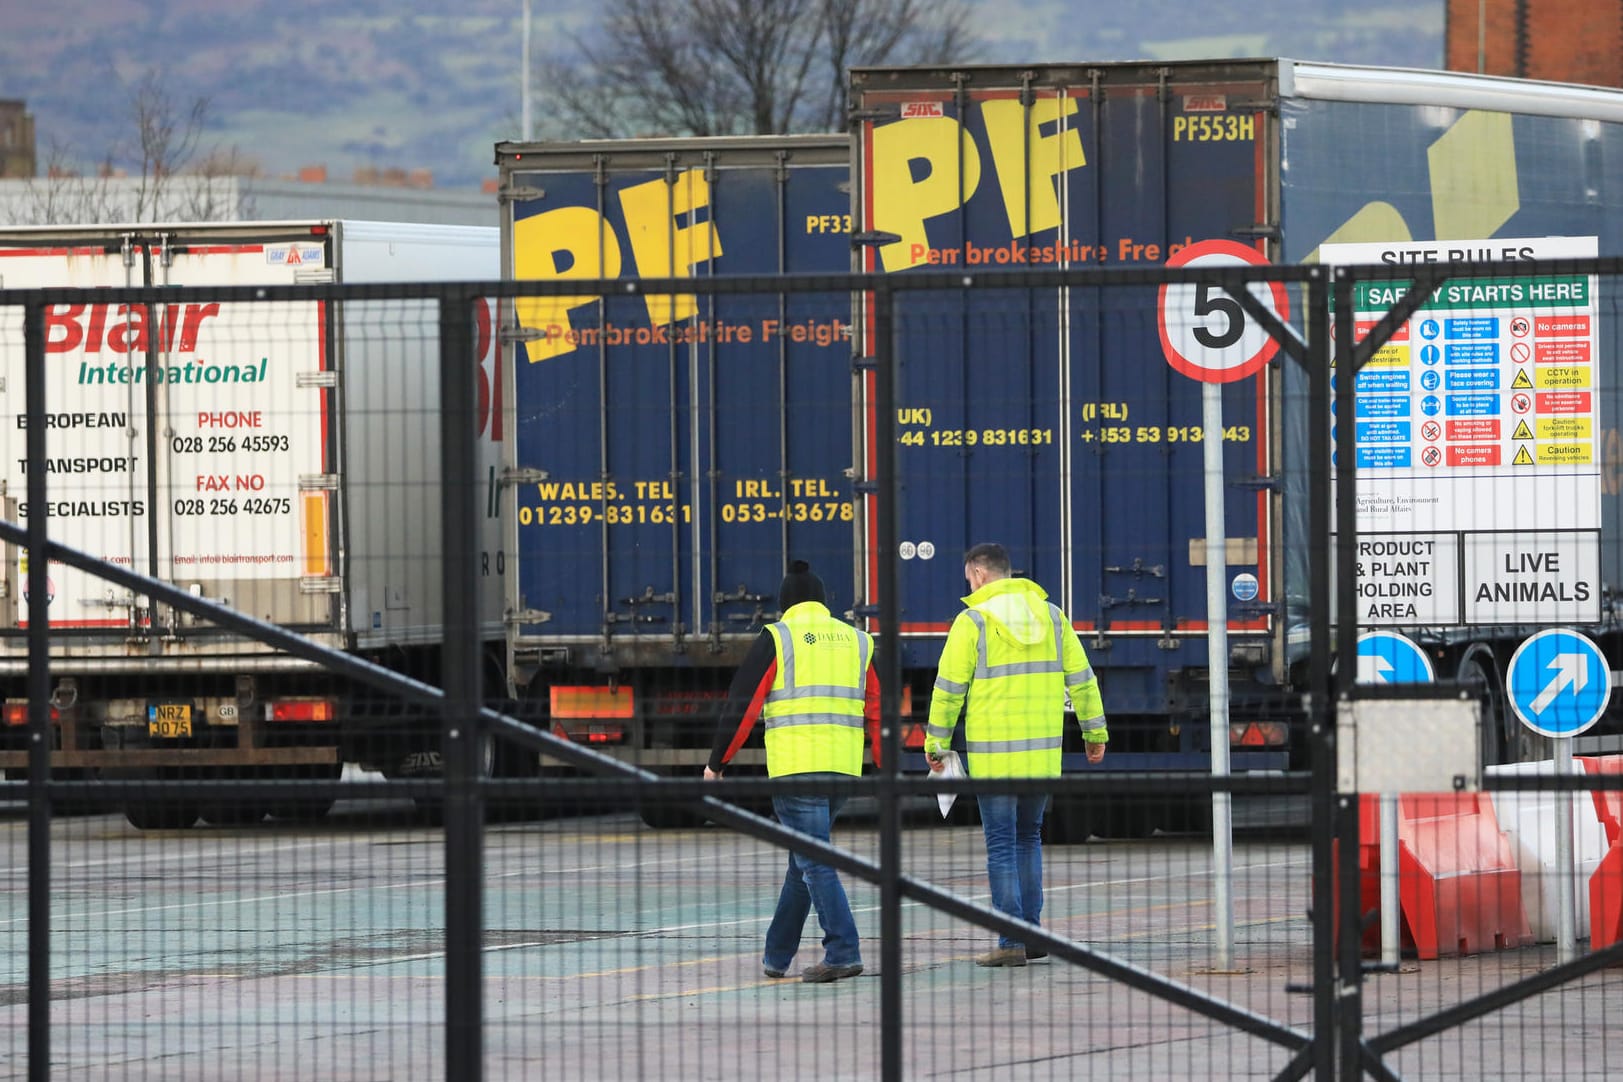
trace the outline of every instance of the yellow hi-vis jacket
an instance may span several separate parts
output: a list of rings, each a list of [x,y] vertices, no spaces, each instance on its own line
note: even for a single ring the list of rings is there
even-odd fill
[[[992,581],[962,600],[968,607],[955,619],[944,645],[931,700],[925,745],[927,755],[949,747],[959,715],[967,700],[965,719],[969,773],[979,777],[1047,777],[1061,774],[1065,698],[1068,694],[1087,743],[1106,743],[1109,737],[1098,683],[1079,639],[1062,610],[1047,601],[1047,593],[1031,580],[1007,578]]]
[[[780,622],[768,626],[776,648],[776,672],[761,712],[764,723],[769,777],[817,772],[861,775],[864,745],[864,709],[867,674],[873,649],[872,636],[832,617],[824,604],[804,602],[789,607]]]

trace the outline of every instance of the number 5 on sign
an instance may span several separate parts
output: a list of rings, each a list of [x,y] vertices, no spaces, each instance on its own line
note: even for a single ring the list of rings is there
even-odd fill
[[[1220,285],[1172,283],[1160,287],[1158,306],[1158,326],[1164,353],[1172,367],[1191,378],[1210,383],[1231,383],[1257,373],[1278,350],[1278,344],[1256,322],[1248,317],[1239,301]],[[1257,250],[1232,240],[1212,239],[1189,244],[1167,261],[1167,267],[1212,267],[1269,264]],[[1288,297],[1283,283],[1253,282],[1247,289],[1283,323],[1289,319]]]

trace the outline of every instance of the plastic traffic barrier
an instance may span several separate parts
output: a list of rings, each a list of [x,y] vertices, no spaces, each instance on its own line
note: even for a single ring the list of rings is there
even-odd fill
[[[1590,939],[1591,950],[1600,950],[1623,939],[1623,791],[1592,791],[1590,795],[1599,821],[1606,835],[1607,850],[1589,879]],[[1623,773],[1623,755],[1574,757],[1589,775]]]
[[[1399,799],[1399,887],[1403,947],[1424,960],[1526,946],[1534,941],[1522,897],[1522,877],[1509,841],[1500,827],[1487,793],[1403,794]],[[1365,953],[1379,952],[1379,804],[1374,794],[1361,795],[1359,860],[1361,909],[1366,918],[1362,943]]]
[[[1558,936],[1558,885],[1557,838],[1559,792],[1530,791],[1496,791],[1491,794],[1495,812],[1515,855],[1522,878],[1522,896],[1533,935],[1540,942],[1555,942]],[[1574,876],[1575,934],[1579,939],[1590,936],[1592,903],[1581,886],[1590,884],[1609,847],[1607,833],[1594,804],[1581,792],[1570,802],[1573,819],[1573,867],[1567,873]],[[1554,775],[1556,767],[1554,759],[1539,762],[1493,765],[1485,768],[1489,775]]]

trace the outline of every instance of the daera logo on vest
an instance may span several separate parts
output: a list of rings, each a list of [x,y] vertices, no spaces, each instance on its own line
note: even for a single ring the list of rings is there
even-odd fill
[[[832,630],[823,632],[821,634],[809,631],[803,632],[802,641],[808,645],[812,645],[818,642],[820,637],[823,641],[840,642],[849,642],[854,640],[854,633],[848,630]]]

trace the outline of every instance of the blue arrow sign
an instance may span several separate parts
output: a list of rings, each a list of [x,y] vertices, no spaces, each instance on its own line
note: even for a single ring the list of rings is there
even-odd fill
[[[1506,680],[1508,697],[1514,713],[1530,730],[1548,737],[1576,736],[1591,727],[1604,713],[1612,689],[1609,663],[1594,642],[1578,632],[1565,629],[1549,629],[1533,635],[1519,646],[1510,660]]]
[[[1357,682],[1364,684],[1426,683],[1435,680],[1434,671],[1429,659],[1417,644],[1401,634],[1383,631],[1362,633],[1357,642]]]

